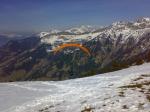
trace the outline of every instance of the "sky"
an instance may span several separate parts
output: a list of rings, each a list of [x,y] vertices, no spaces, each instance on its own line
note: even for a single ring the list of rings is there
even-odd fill
[[[137,19],[139,17],[150,17],[150,0],[0,0],[0,32],[34,32],[47,31],[51,29],[66,29],[71,27],[83,25],[102,26],[108,25],[112,23],[112,22],[125,20],[125,21]]]

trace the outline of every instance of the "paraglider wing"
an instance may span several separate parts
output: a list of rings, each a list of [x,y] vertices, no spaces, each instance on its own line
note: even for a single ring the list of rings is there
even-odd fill
[[[70,43],[72,44],[63,44],[60,46],[54,49],[55,54],[56,53],[65,48],[70,47],[78,47],[79,48],[87,54],[88,54],[89,57],[90,55],[90,51],[85,47],[80,44],[74,44]]]

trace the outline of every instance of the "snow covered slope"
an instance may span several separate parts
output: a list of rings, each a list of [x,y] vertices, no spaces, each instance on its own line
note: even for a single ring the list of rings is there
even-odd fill
[[[150,85],[146,83],[142,88],[144,92],[140,92],[141,88],[137,87],[129,89],[124,85],[129,85],[133,80],[137,82],[139,80],[145,81],[150,81],[149,75],[142,75],[147,78],[138,78],[143,74],[150,74],[150,63],[146,63],[139,66],[133,66],[129,68],[122,70],[114,72],[102,74],[95,76],[84,78],[75,79],[63,81],[51,81],[41,82],[43,81],[35,82],[23,82],[1,83],[0,86],[0,112],[81,112],[83,109],[88,110],[92,110],[95,112],[149,112],[150,108],[150,103],[148,100],[148,96],[150,93],[149,88],[150,90]],[[145,96],[145,91],[147,91],[147,97]]]

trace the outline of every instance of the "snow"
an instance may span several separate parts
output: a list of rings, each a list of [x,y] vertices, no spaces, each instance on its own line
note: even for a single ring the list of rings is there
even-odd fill
[[[51,29],[50,32],[50,34],[56,34],[62,31],[55,29]]]
[[[147,21],[145,22],[150,22],[150,18],[146,17],[144,17],[140,19],[142,20],[140,21],[144,22]]]
[[[41,32],[40,34],[40,38],[41,38],[50,34],[49,32]]]
[[[24,82],[18,82],[4,83],[0,83],[0,112],[59,112],[57,111],[64,112],[79,112],[86,107],[92,107],[94,112],[149,112],[150,104],[147,100],[144,95],[138,91],[135,91],[131,89],[127,89],[125,92],[125,97],[120,97],[119,92],[123,90],[119,88],[124,85],[128,85],[134,79],[138,77],[142,74],[150,74],[150,63],[146,63],[138,66],[133,66],[129,68],[113,72],[98,75],[90,77],[74,79],[63,81],[46,81]],[[139,104],[143,104],[142,108],[138,108]],[[149,86],[145,87],[149,89]]]
[[[88,25],[86,26],[82,25],[81,27],[77,28],[73,28],[66,30],[66,32],[78,34],[81,34],[87,32],[93,32],[94,30],[95,29],[91,27],[93,26]]]
[[[134,22],[123,22],[123,21],[112,23],[112,25],[101,28],[95,28],[97,29],[90,27],[92,26],[82,26],[78,28],[72,28],[64,31],[60,31],[54,30],[55,33],[49,32],[42,32],[41,35],[41,42],[44,43],[53,45],[51,50],[55,49],[57,47],[62,44],[69,43],[74,43],[85,44],[83,43],[92,40],[97,40],[97,38],[101,39],[102,38],[106,38],[110,37],[113,42],[117,41],[121,34],[122,36],[122,43],[121,41],[122,45],[127,39],[132,37],[137,41],[145,34],[150,32],[150,18],[142,18]]]
[[[55,46],[55,44],[59,42],[61,43],[65,43],[74,42],[82,44],[82,43],[84,40],[88,41],[96,37],[100,34],[102,33],[100,32],[96,32],[98,33],[90,33],[78,35],[56,35],[58,34],[54,35],[50,35],[50,37],[48,38],[42,38],[41,41],[43,43],[51,44],[54,48],[58,46]]]

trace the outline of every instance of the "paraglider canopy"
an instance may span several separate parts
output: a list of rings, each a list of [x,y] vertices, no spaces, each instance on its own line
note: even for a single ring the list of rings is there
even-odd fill
[[[54,52],[55,54],[61,50],[68,47],[77,47],[81,49],[83,51],[89,56],[91,55],[89,49],[80,44],[72,43],[65,43],[67,44],[63,44],[54,49]]]

